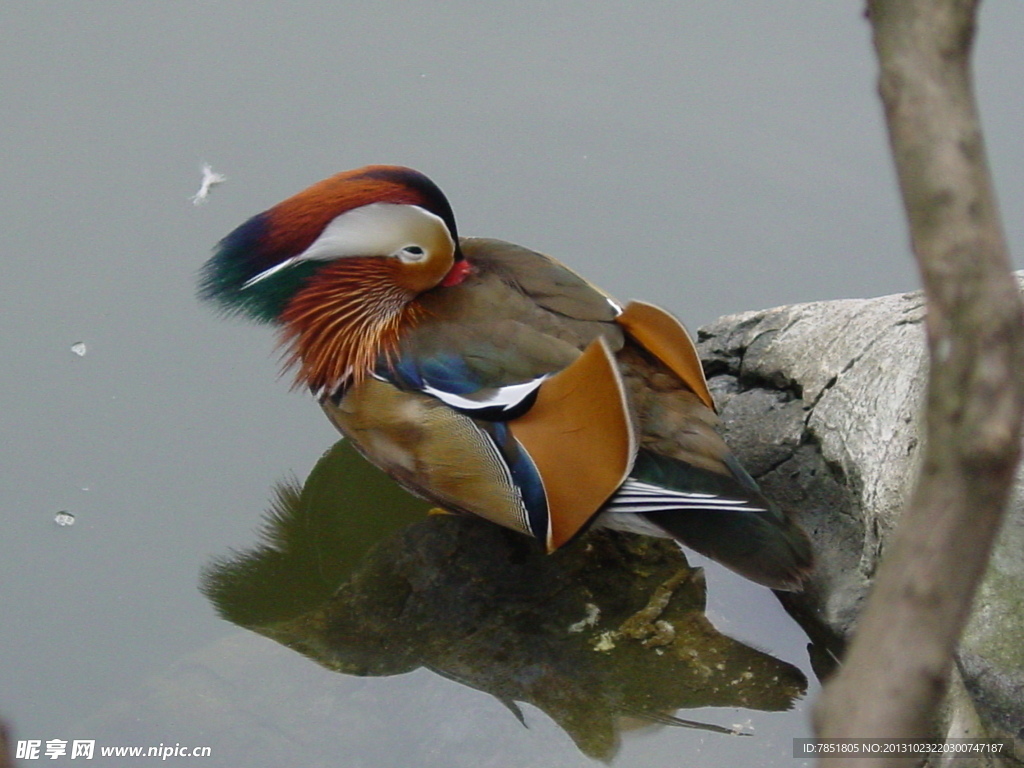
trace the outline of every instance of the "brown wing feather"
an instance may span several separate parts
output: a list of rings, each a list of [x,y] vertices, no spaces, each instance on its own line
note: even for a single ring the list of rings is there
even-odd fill
[[[598,337],[573,364],[541,385],[536,402],[526,414],[511,423],[512,433],[531,456],[544,483],[550,521],[547,546],[551,552],[568,541],[583,527],[626,478],[635,458],[636,446],[633,421],[617,366],[604,340]]]
[[[639,344],[645,348],[681,378],[684,383],[693,391],[708,408],[716,411],[713,399],[708,389],[700,360],[692,340],[682,324],[670,314],[656,306],[642,302],[635,301],[630,303],[616,319]]]

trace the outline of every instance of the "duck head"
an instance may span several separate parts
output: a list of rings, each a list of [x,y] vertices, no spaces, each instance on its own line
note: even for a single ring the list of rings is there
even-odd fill
[[[330,392],[363,379],[379,361],[393,351],[402,328],[416,322],[418,308],[414,300],[419,294],[442,285],[456,285],[470,270],[459,249],[455,218],[443,192],[428,177],[406,167],[377,165],[344,172],[320,182],[248,220],[223,239],[202,271],[200,297],[215,302],[225,311],[280,325],[287,368],[297,367],[296,384],[309,386],[315,393]]]

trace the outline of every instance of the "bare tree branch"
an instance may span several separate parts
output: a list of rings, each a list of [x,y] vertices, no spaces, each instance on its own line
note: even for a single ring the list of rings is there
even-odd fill
[[[970,58],[978,2],[974,0],[868,0],[880,70],[880,90],[911,236],[928,303],[927,330],[931,363],[925,421],[926,444],[917,484],[877,576],[875,586],[841,671],[827,687],[814,713],[820,738],[927,737],[932,730],[934,714],[946,684],[954,651],[1006,506],[1019,456],[1024,395],[1024,329],[1021,304],[1002,232],[971,83]],[[901,765],[905,760],[857,757],[826,760],[828,768]]]

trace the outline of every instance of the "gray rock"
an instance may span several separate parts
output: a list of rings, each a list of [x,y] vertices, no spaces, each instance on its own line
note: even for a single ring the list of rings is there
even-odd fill
[[[850,636],[879,560],[914,483],[921,450],[920,414],[928,368],[923,326],[925,307],[920,292],[871,299],[818,302],[723,317],[699,331],[698,346],[714,393],[719,402],[726,438],[770,497],[794,512],[814,541],[819,562],[808,590],[789,605],[842,637]],[[960,647],[958,659],[965,685],[991,733],[1020,738],[1024,717],[1024,480],[1019,473],[1014,500]]]

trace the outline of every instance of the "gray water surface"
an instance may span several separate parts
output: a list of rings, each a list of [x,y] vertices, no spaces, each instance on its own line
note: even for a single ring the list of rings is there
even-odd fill
[[[314,403],[280,379],[271,330],[220,319],[195,300],[195,274],[215,242],[247,217],[335,171],[375,162],[404,163],[426,172],[449,194],[463,233],[505,238],[555,255],[621,299],[640,298],[664,305],[692,328],[729,312],[818,299],[877,295],[916,288],[878,104],[868,28],[858,3],[669,2],[379,3],[298,2],[66,3],[44,0],[5,7],[0,49],[0,256],[0,352],[0,515],[0,712],[18,739],[104,738],[106,744],[213,744],[209,765],[592,765],[543,711],[523,704],[523,723],[496,698],[421,668],[396,677],[353,677],[329,671],[274,642],[221,620],[198,588],[201,569],[215,558],[251,546],[274,483],[292,474],[302,480],[337,437]],[[1024,5],[995,0],[984,5],[976,68],[989,148],[1012,248],[1024,237],[1021,65]],[[805,704],[794,714],[726,710],[679,714],[729,725],[751,722],[755,737],[735,738],[660,725],[627,732],[616,765],[792,765],[790,738],[807,734]],[[809,672],[802,638],[761,590],[732,597],[727,576],[709,572],[709,618],[721,630]],[[192,205],[203,162],[229,177],[201,206]],[[73,526],[54,522],[61,511],[74,516]]]

